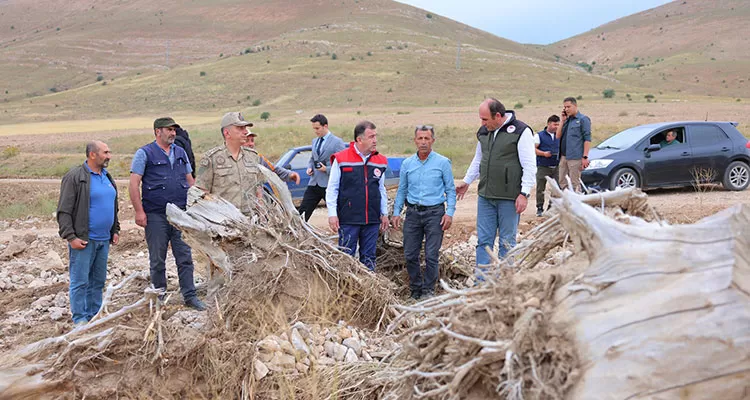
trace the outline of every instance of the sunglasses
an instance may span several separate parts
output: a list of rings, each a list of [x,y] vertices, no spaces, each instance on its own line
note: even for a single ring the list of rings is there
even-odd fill
[[[429,125],[417,125],[416,128],[417,131],[425,131],[430,130],[428,131],[433,131],[433,126]]]

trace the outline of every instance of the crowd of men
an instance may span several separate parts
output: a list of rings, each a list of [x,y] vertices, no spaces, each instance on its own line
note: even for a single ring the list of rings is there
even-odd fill
[[[587,167],[591,136],[591,120],[578,111],[576,98],[564,98],[562,114],[550,116],[544,129],[536,133],[498,100],[489,97],[478,106],[481,125],[476,134],[477,143],[474,157],[460,183],[455,186],[450,159],[434,151],[436,132],[433,126],[421,125],[414,129],[415,153],[403,161],[392,216],[389,220],[385,175],[389,160],[377,150],[377,128],[371,121],[361,121],[356,125],[349,145],[329,131],[327,118],[319,113],[310,120],[315,135],[306,173],[310,179],[298,212],[307,222],[320,201],[326,199],[329,228],[337,234],[340,250],[358,258],[371,272],[376,270],[376,244],[379,233],[391,228],[403,229],[404,255],[412,298],[423,299],[434,295],[439,272],[438,257],[444,234],[452,225],[457,201],[463,199],[472,183],[478,179],[476,277],[480,282],[485,277],[495,242],[499,237],[498,257],[503,258],[516,243],[518,224],[535,183],[537,217],[544,213],[546,178],[553,177],[564,188],[571,182],[574,190],[581,191],[580,172]],[[180,290],[185,306],[205,311],[205,304],[196,296],[191,248],[182,240],[181,232],[166,221],[167,202],[186,209],[188,189],[192,186],[224,198],[246,214],[252,214],[255,200],[263,195],[264,177],[259,167],[268,168],[285,181],[300,183],[300,175],[269,162],[255,148],[256,133],[248,129],[254,126],[237,111],[223,115],[220,126],[222,143],[205,153],[197,167],[188,133],[170,117],[157,118],[153,123],[154,141],[138,148],[132,160],[128,190],[134,211],[136,224],[144,228],[149,255],[151,285],[163,293],[167,292],[166,263],[167,248],[171,246],[177,269]],[[75,324],[85,324],[100,311],[110,244],[117,245],[119,238],[117,187],[107,168],[111,155],[108,146],[99,140],[86,145],[86,161],[68,172],[62,179],[57,215],[61,237],[68,241],[69,255],[71,315]],[[419,265],[422,251],[425,255],[425,267]]]

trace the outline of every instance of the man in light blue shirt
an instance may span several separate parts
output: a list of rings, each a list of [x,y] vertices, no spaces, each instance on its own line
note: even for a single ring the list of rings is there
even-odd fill
[[[417,153],[403,161],[401,168],[399,186],[394,206],[392,224],[396,229],[400,229],[402,209],[405,203],[407,207],[403,230],[404,253],[410,280],[411,297],[415,299],[432,297],[439,274],[438,261],[444,233],[451,225],[456,206],[456,193],[450,160],[431,149],[435,141],[434,130],[432,126],[423,125],[416,128],[414,141],[417,148]],[[425,242],[425,272],[423,277],[419,259],[423,238]]]

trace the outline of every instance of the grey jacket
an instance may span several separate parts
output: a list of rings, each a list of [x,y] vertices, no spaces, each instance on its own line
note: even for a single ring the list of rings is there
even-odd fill
[[[71,169],[62,179],[59,200],[57,210],[57,219],[59,227],[59,236],[69,241],[78,238],[87,241],[89,240],[89,217],[90,195],[90,173],[82,164]],[[118,217],[118,204],[117,187],[111,174],[106,174],[116,191],[114,208],[115,212],[113,224],[110,233],[110,241],[114,234],[119,234],[120,228]]]
[[[311,156],[307,166],[313,170],[313,174],[310,179],[308,186],[314,186],[327,187],[329,176],[329,171],[331,163],[331,156],[336,153],[346,148],[346,145],[341,138],[331,134],[324,141],[321,147],[320,152],[316,152],[316,145],[319,137],[315,137],[311,142],[312,146]],[[326,172],[320,172],[314,168],[314,162],[320,162],[326,166]]]

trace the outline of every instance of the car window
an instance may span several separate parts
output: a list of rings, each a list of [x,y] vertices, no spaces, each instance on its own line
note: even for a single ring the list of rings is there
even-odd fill
[[[649,133],[652,131],[653,127],[647,126],[637,126],[620,132],[609,138],[597,146],[596,147],[600,149],[623,149],[628,148],[642,139]]]
[[[290,163],[290,169],[307,169],[309,160],[311,153],[310,149],[309,150],[301,151],[294,156]]]
[[[717,144],[728,139],[725,133],[718,127],[714,125],[703,125],[690,126],[688,137],[690,141],[690,145],[694,147],[703,147]]]
[[[680,144],[685,143],[685,131],[684,127],[673,127],[671,128],[665,129],[653,135],[650,139],[650,144],[660,144],[663,148],[667,143],[667,137],[670,132],[674,132],[676,137],[672,144]]]

